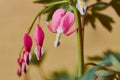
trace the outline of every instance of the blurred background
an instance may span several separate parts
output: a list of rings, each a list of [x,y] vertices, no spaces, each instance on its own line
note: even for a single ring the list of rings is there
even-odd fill
[[[35,16],[40,10],[42,8],[41,5],[37,4],[33,4],[33,0],[0,0],[0,80],[19,80],[18,76],[16,75],[16,71],[18,67],[17,62],[18,54],[21,48],[22,44],[22,39],[24,34],[27,30],[31,24],[31,23]],[[46,75],[50,74],[52,72],[57,70],[58,71],[62,69],[64,69],[72,73],[74,72],[77,64],[77,40],[75,32],[72,36],[66,37],[63,34],[62,37],[62,41],[60,47],[56,48],[54,48],[53,43],[55,39],[55,34],[52,33],[48,31],[47,27],[43,24],[45,24],[45,14],[42,18],[41,25],[42,27],[45,31],[45,39],[44,48],[47,52],[47,55],[42,67]],[[93,29],[90,24],[87,25],[85,29],[85,58],[89,57],[87,56],[97,55],[101,55],[103,51],[105,51],[108,49],[112,49],[112,50],[120,52],[120,19],[113,9],[111,7],[101,12],[109,15],[115,20],[115,24],[112,24],[113,28],[112,32],[109,32],[105,29],[103,27],[99,22],[100,21],[96,21],[97,26],[96,30]],[[36,68],[32,67],[30,71],[31,79],[34,80],[40,80],[40,78],[38,68]],[[31,35],[32,37],[33,35],[34,29],[33,28]],[[90,4],[93,3],[95,3],[91,1],[89,2]],[[31,48],[34,49],[34,46]]]

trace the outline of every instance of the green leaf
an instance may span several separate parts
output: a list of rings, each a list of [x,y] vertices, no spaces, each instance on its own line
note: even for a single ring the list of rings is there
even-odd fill
[[[88,57],[89,60],[96,61],[100,61],[104,59],[103,57],[97,56],[91,56],[93,57]]]
[[[98,10],[102,10],[106,9],[109,5],[106,3],[98,2],[97,4],[92,7],[93,12],[94,11]]]
[[[39,65],[40,66],[44,60],[46,56],[46,53],[44,53],[40,60],[37,60],[37,58],[34,52],[32,52],[32,57],[30,63],[32,65],[38,66]]]
[[[95,11],[91,11],[93,12],[91,14],[87,13],[84,18],[84,23],[86,26],[89,22],[94,29],[96,28],[95,22],[97,18],[99,21],[100,21],[104,28],[105,28],[109,31],[112,31],[112,27],[111,23],[114,23],[114,20],[109,16],[99,13]]]
[[[119,17],[120,15],[120,0],[111,0],[110,4],[116,12],[118,15]]]
[[[112,55],[110,55],[110,58],[113,66],[116,67],[120,72],[120,62]]]
[[[111,23],[114,23],[113,19],[110,17],[106,15],[102,14],[96,12],[94,15],[96,16],[104,27],[105,28],[109,31],[112,31],[112,28]]]
[[[72,77],[69,73],[68,75],[68,72],[64,71],[59,71],[61,72],[55,72],[51,74],[53,75],[49,76],[51,77],[46,80],[73,80],[73,75]]]
[[[100,76],[101,77],[107,77],[115,74],[114,73],[114,72],[106,70],[98,70],[97,72],[96,70],[96,75]]]
[[[82,75],[84,76],[79,79],[80,80],[94,80],[95,76],[96,76],[95,73],[101,66],[95,66],[90,70],[84,75]]]
[[[94,29],[96,28],[95,22],[95,18],[93,14],[91,14],[87,13],[84,18],[84,23],[86,26],[89,22]]]

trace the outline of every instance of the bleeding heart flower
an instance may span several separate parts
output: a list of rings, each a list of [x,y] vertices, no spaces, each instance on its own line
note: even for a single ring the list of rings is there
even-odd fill
[[[29,35],[29,34],[26,33],[24,36],[24,49],[22,53],[22,57],[25,61],[28,65],[29,63],[31,54],[30,53],[32,45],[32,39]]]
[[[81,15],[85,15],[87,7],[87,5],[85,1],[86,0],[77,0],[76,8],[78,9]]]
[[[18,70],[17,71],[17,75],[20,77],[22,75],[22,71],[23,69],[24,73],[26,73],[28,68],[29,63],[31,58],[31,54],[30,53],[32,45],[32,40],[30,36],[28,36],[30,35],[26,33],[24,36],[24,49],[21,54],[22,55],[18,58],[17,62],[19,66]]]
[[[24,36],[24,47],[26,52],[30,52],[31,50],[32,44],[32,40],[30,36],[28,36],[30,35],[26,33]]]
[[[47,26],[50,31],[54,33],[57,33],[56,38],[54,45],[56,47],[58,47],[60,44],[61,38],[61,34],[65,34],[67,36],[71,35],[73,33],[78,29],[76,28],[72,29],[69,33],[68,31],[74,23],[75,22],[75,18],[73,13],[69,11],[67,12],[66,13],[63,9],[59,9],[55,11],[53,15],[52,20],[53,30],[51,26],[47,21],[46,24]]]
[[[39,61],[42,56],[44,52],[43,51],[43,46],[42,48],[44,39],[44,33],[42,29],[38,24],[36,27],[36,29],[34,33],[34,37],[37,47],[36,45],[35,52],[36,56]]]

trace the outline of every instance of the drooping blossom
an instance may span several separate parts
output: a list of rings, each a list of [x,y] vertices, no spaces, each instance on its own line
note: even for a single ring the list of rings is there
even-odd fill
[[[25,74],[27,71],[27,67],[28,69],[29,62],[31,58],[31,54],[30,53],[32,45],[32,40],[30,36],[28,35],[30,34],[25,34],[24,37],[23,41],[24,43],[24,48],[21,54],[21,55],[17,60],[18,66],[19,66],[17,71],[17,75],[20,77],[22,74],[22,69]]]
[[[74,23],[75,22],[75,18],[73,13],[69,11],[65,12],[63,9],[59,9],[55,11],[52,18],[52,26],[48,23],[50,22],[46,22],[46,24],[49,30],[54,33],[57,33],[55,43],[54,41],[54,46],[57,47],[60,45],[61,37],[62,34],[65,34],[67,36],[71,35],[73,33],[78,29],[76,28],[74,28],[70,31],[68,31]]]
[[[79,11],[81,15],[85,15],[87,7],[86,1],[84,0],[77,0],[76,7]]]
[[[41,60],[40,59],[42,56],[44,52],[43,51],[43,45],[44,37],[44,33],[41,27],[39,26],[41,25],[37,25],[36,28],[35,32],[34,33],[34,37],[36,44],[35,52],[37,59],[37,60]]]
[[[32,39],[29,35],[29,34],[26,33],[24,36],[24,49],[22,53],[22,57],[28,65],[31,57],[30,50],[31,52],[32,43]]]

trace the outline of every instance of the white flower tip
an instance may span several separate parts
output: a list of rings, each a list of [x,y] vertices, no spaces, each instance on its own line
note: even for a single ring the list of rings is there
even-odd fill
[[[43,46],[41,49],[41,54],[43,55],[45,52]]]
[[[79,11],[82,16],[85,15],[87,7],[87,5],[85,1],[78,1],[76,5],[76,7]]]
[[[54,43],[54,47],[57,48],[60,44],[60,42],[59,41],[55,41]]]
[[[29,53],[29,61],[30,61],[32,57],[31,53]]]
[[[37,55],[39,55],[38,52],[37,46],[34,51],[36,56],[37,60],[40,60],[43,55],[45,52],[43,48],[43,46],[40,51],[41,51],[40,54],[41,52],[41,57]]]

